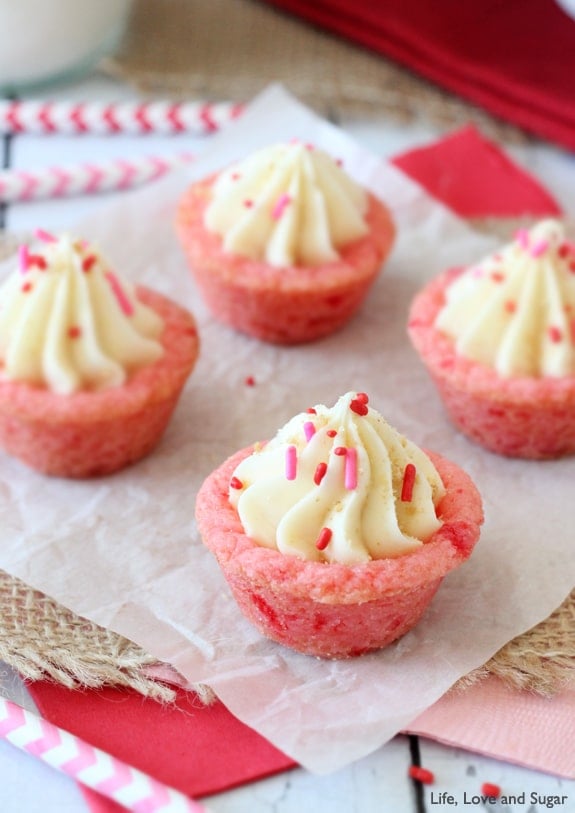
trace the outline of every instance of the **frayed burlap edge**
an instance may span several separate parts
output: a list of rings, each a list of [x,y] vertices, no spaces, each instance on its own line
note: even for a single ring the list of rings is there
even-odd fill
[[[0,570],[0,659],[13,668],[26,680],[49,678],[69,688],[99,688],[105,686],[127,686],[144,696],[169,703],[176,696],[173,688],[154,676],[154,668],[166,666],[128,639],[78,616],[20,580]],[[558,609],[546,620],[506,645],[486,664],[459,681],[457,688],[465,689],[489,675],[497,677],[508,687],[548,696],[575,684],[575,589]],[[194,687],[205,704],[215,698],[209,687],[199,684]]]

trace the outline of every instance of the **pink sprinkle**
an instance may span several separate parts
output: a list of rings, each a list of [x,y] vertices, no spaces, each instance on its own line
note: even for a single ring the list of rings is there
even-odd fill
[[[20,271],[23,275],[25,273],[29,270],[30,264],[29,251],[27,245],[21,245],[18,250],[19,264]]]
[[[479,267],[475,267],[472,271],[472,274],[473,278],[478,279],[483,277],[485,272],[484,272],[483,268]]]
[[[49,243],[57,242],[57,238],[53,235],[46,231],[39,228],[35,230],[35,234],[38,239],[43,241]]]
[[[308,421],[304,423],[303,430],[304,428],[304,434],[307,441],[310,441],[315,433],[315,427],[313,423]]]
[[[553,343],[560,343],[563,337],[563,334],[560,328],[556,326],[552,325],[548,329],[548,335],[550,339]]]
[[[274,220],[278,220],[282,215],[286,207],[291,203],[291,199],[289,195],[284,192],[278,199],[275,204],[272,210],[271,216]]]
[[[132,304],[122,287],[119,281],[114,273],[108,270],[105,275],[121,309],[126,316],[130,316],[135,312]]]
[[[286,479],[292,481],[296,479],[297,471],[297,451],[295,446],[291,445],[286,448],[285,461],[285,473]]]
[[[549,245],[548,241],[544,240],[541,240],[532,247],[530,251],[531,256],[535,258],[538,257],[546,251]]]
[[[244,200],[243,204],[245,208],[252,208],[254,204],[252,199],[247,199],[245,200]]]
[[[528,250],[529,246],[529,237],[528,233],[526,229],[521,229],[516,232],[515,237],[519,244],[524,250]]]
[[[345,462],[344,481],[345,489],[352,490],[357,487],[357,450],[354,448],[348,448]]]

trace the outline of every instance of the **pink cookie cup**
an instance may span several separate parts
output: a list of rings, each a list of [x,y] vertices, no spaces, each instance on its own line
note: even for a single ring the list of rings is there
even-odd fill
[[[456,354],[453,340],[438,331],[434,325],[437,315],[444,304],[446,289],[464,269],[452,269],[435,278],[415,297],[410,310],[408,329],[409,336],[433,380],[450,418],[456,427],[469,438],[491,451],[504,456],[529,459],[552,459],[575,453],[575,377],[526,377],[504,378],[486,366]]]
[[[214,181],[213,177],[190,186],[180,203],[177,218],[177,231],[191,270],[200,291],[212,313],[219,320],[237,330],[269,343],[289,345],[313,341],[332,333],[342,327],[356,314],[381,270],[394,242],[395,228],[388,210],[382,202],[370,194],[366,219],[369,229],[368,234],[340,250],[340,260],[312,267],[297,266],[280,268],[223,251],[221,238],[205,228],[203,221]]]
[[[483,518],[481,497],[469,476],[454,464],[437,455],[427,453],[436,467],[446,488],[446,494],[438,507],[438,515],[444,523],[424,545],[411,554],[354,565],[308,561],[258,545],[244,533],[238,514],[228,500],[229,480],[240,461],[252,452],[252,448],[237,452],[207,478],[196,497],[196,518],[204,544],[214,553],[241,611],[264,636],[302,653],[326,659],[352,658],[385,647],[405,634],[417,624],[437,591],[445,575],[468,559],[478,539]]]
[[[199,349],[199,341],[194,318],[190,313],[157,292],[138,287],[136,293],[139,300],[154,310],[165,322],[160,340],[165,351],[158,361],[137,371],[124,385],[96,392],[78,392],[71,395],[60,395],[43,388],[12,381],[0,381],[0,445],[7,453],[43,474],[72,478],[85,478],[112,473],[144,457],[156,446],[163,434],[185,383],[195,364]]]

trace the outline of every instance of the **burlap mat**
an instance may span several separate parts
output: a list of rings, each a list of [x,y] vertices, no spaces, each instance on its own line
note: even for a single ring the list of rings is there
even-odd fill
[[[129,28],[117,54],[103,64],[103,70],[132,84],[141,92],[172,97],[241,102],[249,100],[271,82],[280,82],[305,103],[332,120],[359,113],[363,116],[387,116],[396,123],[422,121],[444,131],[464,123],[475,122],[485,134],[509,142],[523,141],[529,137],[518,128],[495,119],[480,109],[435,86],[379,55],[368,51],[255,0],[136,0]]]
[[[162,665],[138,646],[125,638],[78,616],[16,578],[0,570],[0,659],[14,668],[24,679],[35,680],[48,677],[67,687],[97,688],[106,685],[131,687],[143,695],[166,701],[173,698],[173,690],[153,676],[153,668]],[[488,675],[497,676],[510,688],[532,691],[547,697],[575,683],[575,589],[561,606],[545,621],[507,644],[489,662],[460,681],[458,686],[465,688]],[[202,685],[196,687],[205,703],[213,696]]]
[[[151,95],[240,102],[249,100],[272,81],[279,81],[315,110],[335,121],[356,114],[388,117],[395,123],[420,121],[440,130],[474,122],[488,135],[502,143],[528,140],[524,132],[437,88],[387,60],[280,13],[262,3],[247,0],[136,0],[128,32],[117,54],[102,65],[102,70],[133,84],[140,91]],[[173,689],[153,676],[153,667],[161,665],[135,643],[78,616],[17,579],[0,570],[0,659],[16,669],[23,678],[31,680],[48,677],[68,687],[129,686],[144,695],[167,701],[173,697]],[[464,678],[458,685],[464,688],[487,675],[495,675],[510,687],[550,695],[575,682],[575,590],[550,618],[506,645],[484,666]],[[472,224],[509,235],[509,221]],[[0,247],[13,249],[17,238],[7,236]],[[199,685],[200,696],[207,702],[211,694]]]

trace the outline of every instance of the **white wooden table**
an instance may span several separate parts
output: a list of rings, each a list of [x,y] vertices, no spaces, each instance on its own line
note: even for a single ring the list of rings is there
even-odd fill
[[[454,809],[500,813],[543,813],[548,810],[575,813],[575,783],[455,749],[416,737],[398,736],[380,750],[341,771],[321,778],[298,768],[204,800],[215,813],[324,813],[429,813]],[[173,137],[34,136],[20,134],[1,138],[0,155],[5,168],[26,168],[154,153],[171,154],[176,148]],[[0,812],[5,813],[79,813],[88,809],[75,783],[0,740]],[[37,228],[63,230],[104,201],[100,196],[85,197],[6,205],[0,211],[2,226],[12,232],[27,232]],[[575,218],[575,156],[548,145],[516,145],[509,149],[517,160],[541,178],[569,214]],[[423,123],[401,126],[388,121],[341,119],[338,123],[372,151],[386,157],[431,140],[441,134]],[[58,89],[50,98],[115,101],[134,98],[132,90],[110,80],[93,78],[79,84]],[[480,798],[482,784],[487,782],[497,785],[516,802],[485,804]],[[8,695],[29,707],[31,702],[16,677],[7,669],[2,682]],[[435,783],[424,786],[408,778],[408,768],[416,763],[434,772]],[[186,137],[185,148],[198,152],[205,141]]]

